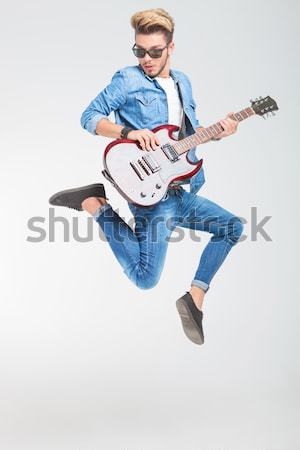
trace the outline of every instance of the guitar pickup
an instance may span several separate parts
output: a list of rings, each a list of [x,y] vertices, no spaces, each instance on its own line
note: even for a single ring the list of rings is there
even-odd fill
[[[142,155],[142,159],[147,165],[151,171],[153,173],[154,173],[160,170],[160,167],[155,160],[150,154],[148,154],[143,156]]]
[[[161,148],[165,154],[168,159],[172,162],[175,162],[179,160],[179,156],[177,152],[176,151],[173,146],[167,143],[168,144],[163,145]]]

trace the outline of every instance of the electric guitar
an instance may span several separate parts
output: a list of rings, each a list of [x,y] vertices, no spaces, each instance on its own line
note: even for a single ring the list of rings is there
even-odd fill
[[[222,132],[224,127],[218,122],[181,140],[174,139],[172,133],[179,130],[178,126],[168,124],[159,126],[151,131],[157,134],[159,145],[157,149],[148,151],[142,149],[138,141],[127,139],[118,139],[110,143],[104,151],[103,162],[104,169],[102,173],[128,202],[141,206],[151,206],[159,202],[165,195],[170,183],[176,180],[181,180],[192,176],[200,170],[203,160],[193,162],[188,159],[187,152],[198,145],[207,142]],[[271,97],[267,97],[251,100],[251,106],[229,116],[239,122],[254,115],[265,117],[279,109],[276,103]]]

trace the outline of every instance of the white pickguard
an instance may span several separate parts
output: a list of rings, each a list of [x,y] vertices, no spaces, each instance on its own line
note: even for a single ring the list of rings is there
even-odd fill
[[[174,179],[192,172],[197,166],[189,162],[186,157],[186,153],[182,154],[177,161],[171,162],[167,157],[161,148],[154,150],[142,150],[134,143],[128,143],[124,142],[112,146],[106,154],[104,161],[104,166],[118,187],[122,195],[131,203],[143,206],[149,206],[159,202],[164,196],[168,188],[169,183]],[[150,174],[148,175],[143,171],[144,178],[142,181],[131,166],[130,162],[135,162],[143,156],[149,154],[161,168],[153,173],[149,170]],[[169,136],[167,127],[156,132],[160,146],[172,141]]]

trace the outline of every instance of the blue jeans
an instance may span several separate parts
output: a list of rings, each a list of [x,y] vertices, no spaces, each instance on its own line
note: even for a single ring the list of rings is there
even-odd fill
[[[237,242],[243,231],[243,224],[239,218],[208,199],[187,191],[181,187],[177,190],[169,188],[163,200],[153,206],[147,207],[140,207],[127,203],[135,219],[135,226],[133,231],[112,208],[109,204],[102,205],[94,214],[94,218],[101,228],[112,250],[128,278],[139,288],[146,289],[154,287],[158,282],[164,265],[169,239],[175,227],[183,227],[212,233],[212,237],[203,250],[197,269],[191,284],[200,287],[206,292],[209,288],[211,280],[225,259],[230,250]]]

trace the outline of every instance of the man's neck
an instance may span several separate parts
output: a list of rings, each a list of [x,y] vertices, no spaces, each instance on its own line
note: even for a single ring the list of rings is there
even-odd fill
[[[164,67],[164,68],[161,73],[159,73],[158,77],[163,78],[169,78],[170,76],[170,68],[168,67]]]
[[[154,77],[149,77],[153,79],[156,78],[169,78],[171,77],[170,68],[164,68],[161,73],[160,73]],[[139,65],[138,65],[141,71],[147,76],[148,76],[143,69],[143,68],[140,63]]]

